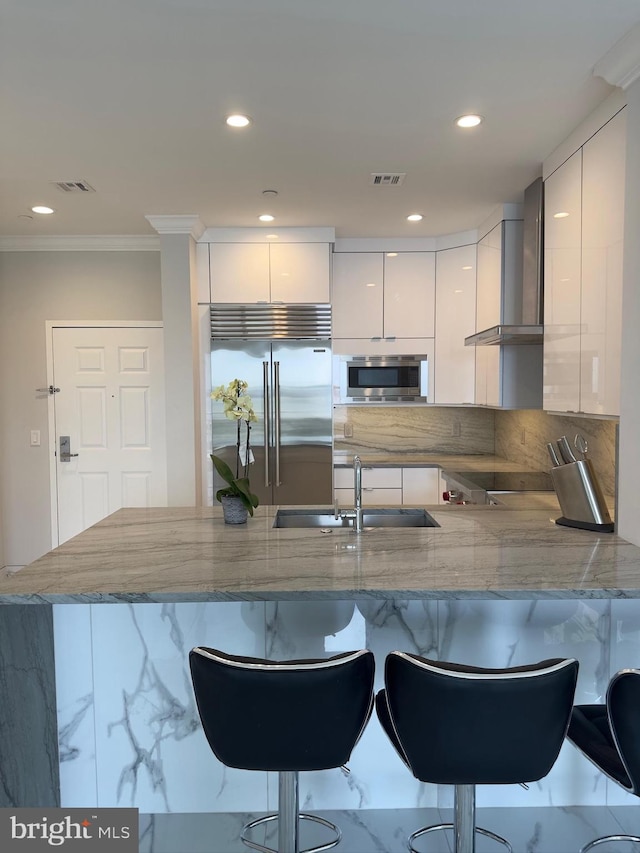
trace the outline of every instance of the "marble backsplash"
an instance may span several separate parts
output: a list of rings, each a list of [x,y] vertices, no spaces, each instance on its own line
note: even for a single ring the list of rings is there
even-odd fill
[[[397,406],[335,406],[333,424],[335,450],[364,454],[369,457],[378,453],[422,453],[437,452],[451,454],[494,454],[495,411],[490,409],[453,407]]]
[[[616,421],[553,415],[537,410],[495,411],[495,453],[534,469],[549,470],[551,464],[546,445],[564,435],[568,436],[571,446],[577,433],[583,434],[588,443],[588,455],[594,467],[603,491],[607,495],[616,495]]]

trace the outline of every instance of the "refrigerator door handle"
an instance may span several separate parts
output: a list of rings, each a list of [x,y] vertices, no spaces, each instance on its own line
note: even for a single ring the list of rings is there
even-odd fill
[[[270,480],[269,459],[270,421],[270,402],[269,387],[270,383],[269,368],[269,361],[263,361],[263,400],[264,422],[264,467],[265,487],[268,488],[271,484]]]
[[[281,430],[280,382],[280,361],[274,361],[274,416],[275,420],[274,429],[275,461],[275,482],[276,486],[281,486],[280,475],[280,452]]]

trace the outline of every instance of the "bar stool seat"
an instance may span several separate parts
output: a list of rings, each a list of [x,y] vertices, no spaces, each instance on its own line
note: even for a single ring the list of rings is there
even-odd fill
[[[447,829],[454,831],[454,853],[474,853],[476,831],[502,844],[512,853],[512,847],[507,840],[489,830],[475,826],[475,789],[477,784],[509,784],[535,781],[547,775],[557,758],[569,724],[579,663],[571,659],[553,659],[526,666],[503,669],[487,669],[427,659],[412,654],[393,652],[387,656],[385,664],[385,688],[376,695],[376,711],[381,724],[399,755],[419,781],[454,785],[454,822],[420,828],[409,837],[409,850],[418,853],[413,843],[421,836]]]
[[[609,682],[605,704],[583,705],[574,706],[567,737],[599,770],[631,794],[640,797],[640,669],[624,669],[616,673]],[[621,833],[599,837],[583,846],[580,853],[585,853],[595,847],[615,841],[624,841],[640,843],[640,836]]]
[[[315,853],[335,847],[341,839],[340,828],[318,816],[299,813],[298,777],[300,771],[329,769],[345,766],[372,713],[373,701],[374,658],[371,652],[364,650],[344,653],[325,659],[274,661],[233,655],[207,647],[196,647],[190,651],[190,666],[196,702],[205,735],[214,754],[225,766],[249,770],[273,771],[279,774],[278,813],[257,819],[243,828],[240,840],[251,849],[277,853]],[[334,831],[334,837],[323,845],[300,851],[300,820],[311,820]],[[249,839],[250,832],[259,825],[278,820],[278,846],[276,850]]]

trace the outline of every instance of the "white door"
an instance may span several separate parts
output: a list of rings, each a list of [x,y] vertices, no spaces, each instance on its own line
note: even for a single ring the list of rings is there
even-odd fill
[[[58,533],[58,545],[122,507],[166,506],[166,468],[163,347],[162,328],[58,328],[52,330],[54,385],[61,390],[54,395]],[[69,459],[61,452],[61,439],[69,436]]]

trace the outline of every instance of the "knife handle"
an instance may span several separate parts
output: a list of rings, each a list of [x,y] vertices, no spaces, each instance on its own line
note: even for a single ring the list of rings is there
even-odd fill
[[[556,449],[551,442],[547,444],[547,448],[553,465],[553,467],[558,467],[562,464],[558,456]]]
[[[563,436],[557,440],[557,445],[562,459],[565,464],[569,464],[577,461],[575,456],[572,451],[566,436]]]

